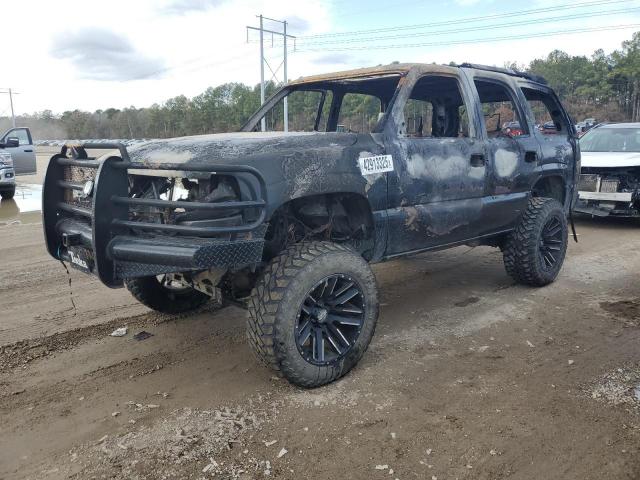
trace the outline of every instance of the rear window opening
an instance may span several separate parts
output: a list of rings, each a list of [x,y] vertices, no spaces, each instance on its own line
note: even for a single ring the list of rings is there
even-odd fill
[[[478,93],[483,113],[486,132],[489,138],[493,138],[501,135],[516,136],[522,135],[528,133],[525,122],[522,121],[520,114],[511,93],[505,85],[494,81],[482,80],[475,80],[474,82]]]

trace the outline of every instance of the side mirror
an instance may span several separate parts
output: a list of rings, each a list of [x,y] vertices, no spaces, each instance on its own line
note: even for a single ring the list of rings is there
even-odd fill
[[[8,137],[6,140],[5,144],[5,148],[14,148],[19,146],[20,144],[19,139],[16,137]]]

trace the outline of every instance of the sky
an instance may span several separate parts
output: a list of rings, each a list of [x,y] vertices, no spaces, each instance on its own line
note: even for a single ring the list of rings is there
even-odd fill
[[[469,62],[501,66],[510,61],[526,66],[532,59],[543,57],[556,48],[573,55],[591,55],[597,48],[611,53],[640,28],[640,0],[536,0],[524,2],[505,2],[501,0],[350,0],[112,0],[108,2],[91,0],[24,0],[12,3],[0,24],[0,41],[6,52],[0,72],[0,92],[10,87],[19,93],[13,98],[16,114],[50,110],[56,113],[76,109],[92,111],[105,108],[146,107],[182,94],[192,97],[213,86],[232,81],[255,85],[260,79],[258,32],[247,32],[246,25],[259,26],[258,14],[288,22],[288,32],[298,38],[289,40],[288,78],[292,79],[308,75],[395,62]],[[271,79],[271,68],[282,80],[283,47],[281,37],[265,34],[266,80]],[[0,93],[0,117],[9,113],[8,95]],[[265,20],[264,28],[282,32],[282,24]]]

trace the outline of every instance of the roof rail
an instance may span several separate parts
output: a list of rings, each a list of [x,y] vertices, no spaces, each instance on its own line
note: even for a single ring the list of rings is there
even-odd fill
[[[466,62],[461,64],[456,65],[457,67],[470,68],[480,70],[489,71],[506,74],[507,75],[525,78],[534,82],[546,85],[548,84],[547,80],[543,77],[538,75],[528,73],[517,70],[506,68],[469,63]]]

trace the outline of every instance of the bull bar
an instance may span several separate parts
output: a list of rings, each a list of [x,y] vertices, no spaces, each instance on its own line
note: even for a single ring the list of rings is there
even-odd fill
[[[165,273],[247,266],[261,261],[264,240],[267,197],[265,181],[259,171],[252,167],[241,165],[192,165],[180,163],[132,163],[126,146],[120,143],[85,143],[73,146],[66,145],[49,162],[43,187],[43,225],[48,252],[55,257],[96,275],[106,286],[121,287],[124,279]],[[211,203],[153,198],[133,198],[129,196],[129,170],[140,172],[156,170],[180,173],[181,178],[192,174],[232,174],[242,183],[251,198]],[[138,221],[130,218],[130,207],[147,207],[173,210],[178,209],[208,211],[234,210],[242,212],[240,223],[211,226],[199,226]],[[87,150],[117,150],[120,154],[98,159],[88,157]],[[93,178],[84,183],[75,181],[69,173],[71,168]],[[81,195],[89,181],[90,195]]]

